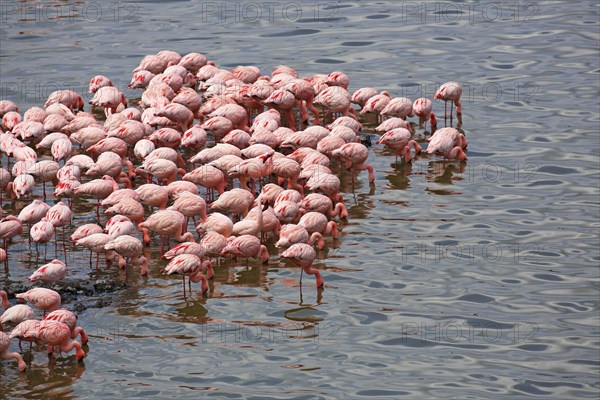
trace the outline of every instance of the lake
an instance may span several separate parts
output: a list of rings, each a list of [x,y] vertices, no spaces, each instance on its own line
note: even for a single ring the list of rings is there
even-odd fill
[[[50,92],[70,88],[90,99],[86,86],[93,75],[105,74],[131,99],[142,92],[125,88],[142,57],[168,48],[183,54],[200,51],[223,68],[256,64],[265,75],[281,63],[295,68],[302,77],[339,70],[350,76],[350,92],[366,85],[408,98],[432,97],[440,83],[453,80],[464,85],[462,128],[469,141],[467,163],[421,155],[408,166],[373,140],[369,160],[376,170],[373,187],[364,172],[353,182],[347,173],[340,174],[349,217],[336,241],[329,238],[315,263],[325,278],[325,290],[317,291],[311,278],[298,285],[300,270],[279,257],[280,252],[270,243],[271,261],[264,267],[256,261],[227,261],[219,267],[206,297],[194,286],[193,296],[183,299],[180,279],[162,277],[159,241],[145,251],[150,258],[150,276],[141,279],[134,268],[127,277],[115,268],[90,269],[87,251],[49,246],[46,255],[30,247],[25,233],[10,249],[10,273],[0,275],[0,286],[19,288],[31,271],[66,250],[69,271],[64,306],[78,312],[79,322],[90,334],[89,355],[79,364],[72,353],[50,365],[44,352],[33,351],[26,374],[20,374],[12,361],[0,362],[0,398],[128,398],[318,399],[409,398],[597,398],[599,389],[599,154],[599,9],[596,1],[436,2],[346,1],[273,2],[221,1],[155,1],[109,2],[71,1],[3,2],[0,6],[0,98],[15,101],[21,110],[42,105]],[[92,203],[78,202],[74,226],[95,219]],[[2,201],[5,212],[16,212],[27,203]],[[439,120],[445,104],[435,100],[434,108]],[[373,133],[371,120],[365,133]]]

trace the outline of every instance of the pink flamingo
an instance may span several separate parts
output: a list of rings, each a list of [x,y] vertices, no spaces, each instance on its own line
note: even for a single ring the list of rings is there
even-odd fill
[[[27,366],[23,360],[20,354],[16,352],[7,352],[10,344],[11,337],[4,332],[0,332],[0,357],[4,360],[14,359],[17,361],[18,369],[22,372],[26,370]]]
[[[224,117],[230,120],[235,128],[241,129],[248,132],[249,131],[248,122],[248,115],[244,107],[236,104],[227,104],[221,106],[207,116],[210,118],[217,117]]]
[[[386,91],[382,91],[381,93],[370,98],[367,100],[359,114],[365,114],[370,112],[380,114],[383,110],[388,104],[392,98],[390,94]]]
[[[202,272],[207,269],[211,262],[205,261],[203,262],[199,257],[193,254],[180,254],[170,260],[165,269],[161,270],[161,273],[167,275],[178,274],[182,275],[183,295],[186,296],[185,281],[186,274],[189,278],[190,293],[191,291],[191,282],[196,283],[202,281],[201,288],[202,294],[207,293],[209,288],[207,278]]]
[[[336,203],[335,209],[333,206],[332,200],[328,197],[319,193],[311,193],[302,200],[301,207],[305,209],[307,213],[316,212],[323,214],[330,218],[333,218],[339,215],[340,218],[345,219],[349,216],[345,205],[341,202]]]
[[[342,116],[333,121],[334,122],[327,126],[328,129],[332,129],[336,126],[340,125],[348,127],[352,129],[356,132],[360,132],[362,129],[362,125],[355,117],[351,116]]]
[[[178,65],[182,66],[195,75],[199,69],[207,64],[207,60],[205,56],[200,53],[194,53],[189,53],[182,57]]]
[[[22,222],[16,217],[10,215],[0,221],[0,238],[4,241],[3,245],[6,255],[8,252],[8,243],[13,237],[22,234]],[[6,256],[5,263],[5,269],[9,268],[8,267],[8,260]]]
[[[44,288],[34,288],[23,293],[19,293],[15,295],[16,299],[32,303],[35,307],[39,309],[44,311],[44,315],[49,311],[53,311],[59,308],[61,304],[61,299],[60,294],[53,290]]]
[[[23,223],[30,224],[34,224],[40,221],[46,214],[50,207],[49,205],[38,199],[34,199],[33,201],[22,209],[17,218]]]
[[[75,245],[84,247],[90,250],[90,268],[91,264],[92,253],[97,253],[97,263],[96,268],[98,268],[99,255],[101,253],[105,254],[105,260],[112,260],[114,255],[111,251],[106,251],[103,247],[113,239],[107,234],[103,233],[94,233],[79,239],[75,243]]]
[[[106,233],[112,238],[115,239],[121,236],[126,235],[134,235],[137,230],[137,228],[133,222],[128,218],[124,216],[120,215],[115,215],[108,221],[112,224],[107,223],[106,227],[104,231]]]
[[[139,186],[135,191],[138,195],[140,202],[151,207],[156,207],[162,210],[166,208],[168,202],[169,196],[167,187],[149,183],[150,184],[144,184]]]
[[[383,144],[387,147],[396,150],[396,163],[399,156],[404,158],[405,162],[409,163],[412,159],[412,155],[410,150],[412,146],[417,154],[422,151],[421,146],[415,141],[411,139],[411,134],[407,129],[401,128],[397,128],[387,132],[378,139],[376,143],[379,144]]]
[[[279,239],[274,246],[281,248],[288,247],[296,243],[307,243],[313,247],[316,242],[319,249],[324,248],[324,241],[320,232],[315,232],[310,234],[304,226],[293,224],[286,224],[281,226],[281,229],[279,235]]]
[[[447,114],[447,102],[450,101],[451,103],[450,118],[450,124],[452,124],[452,117],[453,115],[452,104],[456,105],[457,116],[460,122],[462,110],[460,99],[462,92],[462,88],[460,84],[456,82],[450,81],[442,84],[433,97],[435,99],[440,99],[444,101],[445,105],[444,121],[446,124]]]
[[[323,235],[324,234],[331,234],[335,240],[338,236],[338,229],[336,223],[333,221],[329,221],[327,217],[324,214],[316,212],[309,212],[303,215],[298,223],[298,225],[303,227],[307,230],[309,234],[313,234],[314,232],[318,232]]]
[[[26,197],[32,194],[33,190],[35,186],[35,181],[33,176],[28,174],[18,174],[13,181],[8,184],[7,189],[11,191],[11,197],[19,199],[22,197]]]
[[[133,70],[134,73],[140,70],[147,70],[153,73],[153,74],[157,74],[163,72],[168,66],[168,60],[158,56],[154,55],[148,55],[143,58],[138,67]]]
[[[61,322],[68,326],[70,330],[71,334],[71,339],[75,339],[79,335],[81,340],[81,345],[85,345],[88,341],[88,337],[86,333],[83,328],[77,325],[77,316],[72,312],[68,310],[64,309],[59,309],[54,311],[53,311],[46,315],[42,320],[49,320]]]
[[[430,120],[432,131],[437,124],[437,120],[432,110],[432,103],[429,99],[425,98],[419,98],[414,101],[413,106],[413,114],[419,117],[419,128],[423,128],[424,123],[426,124],[427,120]]]
[[[173,237],[177,242],[194,241],[193,235],[189,232],[185,232],[185,219],[184,215],[177,211],[171,210],[161,210],[151,215],[146,221],[145,221],[137,225],[140,229],[151,231],[163,237],[161,253],[164,253],[164,237]]]
[[[58,90],[53,92],[49,95],[47,100],[44,105],[44,108],[46,108],[52,104],[58,103],[62,104],[66,106],[71,110],[77,109],[79,110],[83,110],[84,104],[83,98],[78,94],[71,90]]]
[[[352,167],[353,169],[362,170],[367,169],[369,174],[369,182],[374,183],[374,174],[372,165],[365,163],[368,157],[368,148],[360,143],[347,143],[339,149],[333,151],[331,156],[342,158],[340,159],[346,160],[347,167]]]
[[[112,177],[108,175],[104,175],[101,179],[96,179],[81,185],[73,192],[77,195],[86,194],[91,196],[97,199],[97,203],[96,212],[98,220],[100,220],[99,212],[100,204],[100,200],[107,198],[110,194],[119,189],[118,185]]]
[[[127,101],[124,94],[116,88],[111,86],[105,86],[98,89],[95,93],[93,98],[89,102],[90,104],[105,108],[104,109],[106,117],[107,116],[117,112],[120,105],[124,108],[127,106]]]
[[[200,127],[200,125],[195,125],[183,133],[181,140],[181,146],[188,148],[199,149],[203,147],[207,140],[207,134],[205,130]]]
[[[2,304],[5,310],[0,317],[0,331],[3,325],[8,324],[15,326],[24,321],[34,318],[34,312],[32,308],[26,305],[22,304],[17,304],[12,306],[9,306],[7,295],[5,291],[0,291],[0,297],[2,300]]]
[[[20,114],[18,112],[10,111],[5,114],[2,118],[2,126],[4,126],[8,131],[12,131],[16,125],[22,122],[22,118]]]
[[[415,132],[409,122],[401,118],[394,117],[388,119],[384,121],[374,129],[378,132],[385,132],[390,131],[397,128],[403,128],[407,130],[412,134]]]
[[[110,195],[103,200],[100,205],[104,207],[113,205],[125,198],[132,199],[136,201],[140,201],[140,196],[136,190],[125,188],[116,190],[109,194]]]
[[[357,90],[352,94],[351,99],[351,103],[359,105],[362,108],[369,99],[378,94],[378,92],[375,88],[369,87],[364,87]],[[412,102],[411,105],[412,107]]]
[[[467,160],[467,156],[463,149],[467,147],[467,139],[457,130],[454,128],[448,127],[439,129],[435,133],[430,139],[426,152],[429,154],[437,154],[448,159],[453,159],[457,158],[459,161],[463,161]]]
[[[287,250],[282,253],[282,257],[288,259],[296,265],[302,268],[300,280],[300,286],[302,283],[302,273],[305,272],[310,275],[316,275],[316,287],[321,289],[324,285],[324,281],[320,273],[317,269],[312,267],[313,262],[316,257],[316,252],[312,246],[304,243],[297,243],[288,248]]]
[[[230,218],[225,215],[218,212],[214,212],[209,214],[206,219],[202,220],[201,223],[196,228],[197,233],[200,234],[209,232],[213,231],[218,233],[226,237],[232,236],[233,228],[233,223]]]
[[[384,117],[397,117],[403,119],[413,116],[413,104],[411,100],[404,97],[392,98],[387,105],[383,109],[380,113]]]
[[[177,103],[172,103],[162,107],[154,114],[159,117],[163,117],[167,118],[172,121],[173,125],[178,126],[181,130],[183,132],[187,131],[189,125],[193,123],[194,115],[192,111],[184,105]]]
[[[28,278],[30,282],[36,282],[40,281],[47,284],[53,284],[60,280],[64,279],[67,272],[67,268],[65,264],[60,260],[54,259],[50,263],[46,264],[39,268]]]
[[[159,182],[163,182],[167,184],[174,182],[177,178],[177,174],[185,175],[186,171],[182,168],[178,168],[176,164],[172,161],[165,159],[157,158],[146,161],[135,171],[154,176]]]
[[[205,200],[201,196],[187,192],[181,192],[177,199],[174,201],[172,206],[167,209],[181,212],[187,219],[193,218],[195,223],[195,217],[199,216],[201,220],[205,220],[207,217],[207,208]]]
[[[88,93],[94,93],[99,89],[102,87],[109,86],[114,86],[111,80],[105,76],[101,75],[97,75],[90,79]]]
[[[260,239],[252,235],[243,235],[233,239],[225,246],[221,252],[221,255],[226,256],[230,256],[246,258],[253,258],[260,259],[263,263],[267,263],[269,259],[269,254],[266,246],[261,244]]]
[[[247,190],[235,188],[221,194],[217,200],[211,204],[211,209],[220,212],[232,214],[238,214],[245,218],[254,201],[254,196]]]
[[[75,231],[69,238],[72,243],[76,243],[78,240],[96,233],[103,233],[103,228],[99,225],[92,223],[88,223],[90,224],[85,224],[78,227]]]
[[[347,116],[351,113],[355,113],[350,104],[351,95],[344,88],[337,86],[333,86],[324,90],[317,95],[314,102],[320,104],[327,110],[333,113],[341,113],[345,116]]]
[[[129,235],[122,235],[105,244],[104,249],[108,251],[115,251],[119,256],[119,266],[123,268],[125,267],[127,263],[125,259],[129,259],[132,263],[141,264],[141,275],[144,276],[148,274],[148,260],[142,255],[143,247],[143,243],[138,239]]]
[[[277,89],[271,93],[269,97],[263,101],[263,104],[271,109],[271,108],[275,108],[279,110],[283,111],[284,114],[288,123],[289,128],[295,129],[295,125],[293,115],[291,111],[296,102],[294,94],[287,90],[283,89]]]
[[[54,320],[43,320],[39,322],[37,331],[34,335],[37,342],[48,345],[48,354],[52,356],[54,347],[58,347],[60,351],[69,352],[73,349],[76,349],[76,357],[78,361],[87,356],[81,347],[81,343],[71,340],[71,331],[65,323]]]
[[[36,252],[37,250],[37,243],[48,243],[54,237],[55,231],[54,225],[50,222],[49,222],[45,216],[44,218],[32,226],[30,230],[30,236],[32,240],[36,243]]]

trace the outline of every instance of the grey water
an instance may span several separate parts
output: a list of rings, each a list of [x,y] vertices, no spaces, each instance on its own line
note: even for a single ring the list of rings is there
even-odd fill
[[[377,144],[369,149],[376,179],[372,187],[363,172],[353,186],[349,175],[342,175],[342,185],[350,216],[337,241],[328,238],[317,262],[327,286],[319,293],[310,278],[299,288],[300,270],[280,258],[272,243],[270,264],[228,262],[219,267],[208,296],[203,297],[196,287],[188,299],[181,295],[181,281],[160,276],[159,241],[146,251],[151,258],[149,276],[141,279],[133,268],[126,277],[118,268],[90,268],[87,252],[69,247],[30,248],[26,233],[10,247],[10,272],[0,275],[0,286],[14,287],[55,253],[66,252],[70,270],[67,281],[98,290],[71,290],[65,306],[78,312],[79,322],[90,334],[89,354],[80,364],[71,353],[51,364],[40,348],[25,356],[31,368],[21,375],[11,361],[0,362],[0,398],[110,399],[161,398],[281,399],[446,398],[597,398],[600,389],[599,300],[599,87],[599,6],[597,1],[437,2],[356,1],[280,2],[218,1],[4,1],[0,3],[0,98],[15,101],[22,111],[42,104],[52,90],[70,88],[89,98],[86,85],[94,74],[107,75],[131,99],[141,94],[125,87],[142,56],[170,48],[182,54],[199,51],[224,68],[256,64],[266,75],[280,63],[294,67],[302,77],[339,70],[350,76],[350,92],[368,85],[398,96],[431,98],[439,84],[454,79],[464,86],[462,128],[470,142],[466,164],[420,155],[408,166]],[[93,203],[77,203],[74,226],[95,219]],[[3,211],[16,212],[27,203],[2,200]],[[435,100],[433,109],[443,125],[444,103]],[[120,283],[110,290],[100,290],[100,283],[112,280]]]

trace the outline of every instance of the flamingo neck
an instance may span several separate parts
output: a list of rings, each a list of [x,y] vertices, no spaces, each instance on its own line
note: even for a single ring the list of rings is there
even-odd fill
[[[7,294],[5,291],[0,291],[0,297],[2,301],[2,304],[4,309],[8,309],[9,308],[9,304]]]
[[[194,275],[190,276],[190,281],[194,283],[198,283],[198,282],[202,281],[201,286],[202,293],[206,293],[208,290],[208,284],[207,277],[204,275],[199,271]]]
[[[309,275],[315,275],[316,279],[316,284],[317,288],[323,287],[324,283],[324,281],[320,273],[317,269],[312,267],[312,263],[311,265],[305,266],[302,270]]]

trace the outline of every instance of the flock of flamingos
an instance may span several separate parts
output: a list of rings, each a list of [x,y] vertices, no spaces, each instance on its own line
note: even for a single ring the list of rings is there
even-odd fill
[[[143,89],[139,105],[131,108],[124,94],[105,76],[92,77],[89,86],[92,107],[103,108],[106,120],[84,110],[83,98],[71,90],[59,90],[50,94],[43,108],[33,107],[22,114],[12,101],[0,101],[0,163],[0,199],[33,199],[18,215],[6,215],[0,222],[0,238],[4,240],[0,258],[8,272],[11,238],[23,234],[23,225],[29,227],[30,241],[47,246],[59,228],[72,225],[71,199],[84,196],[98,200],[95,209],[98,223],[80,225],[69,237],[72,242],[124,267],[139,264],[142,276],[148,273],[147,260],[143,255],[143,246],[152,243],[152,235],[162,237],[162,257],[170,261],[160,273],[182,275],[184,297],[186,282],[200,282],[204,294],[214,273],[212,261],[221,257],[255,258],[267,263],[270,257],[264,242],[272,235],[284,258],[301,268],[304,273],[315,276],[318,289],[324,286],[323,276],[311,265],[316,256],[315,247],[324,248],[323,234],[338,237],[337,219],[348,218],[338,178],[330,168],[336,163],[355,173],[368,169],[370,183],[374,182],[373,167],[366,163],[369,151],[359,138],[362,127],[355,114],[375,113],[381,124],[375,130],[382,133],[378,141],[409,163],[413,152],[422,152],[407,117],[418,117],[420,129],[430,122],[432,133],[425,152],[451,159],[466,160],[466,138],[452,126],[452,106],[461,119],[461,86],[454,81],[443,84],[433,98],[445,101],[445,121],[450,118],[450,127],[438,128],[429,98],[412,100],[367,87],[348,93],[349,77],[340,71],[300,79],[294,69],[279,65],[267,77],[255,66],[240,66],[226,71],[198,52],[182,56],[170,50],[145,57],[134,71],[129,88]],[[65,278],[68,270],[64,262],[56,258],[33,273],[28,280],[42,284],[14,297],[43,311],[43,320],[34,320],[34,310],[26,304],[9,305],[7,292],[0,291],[4,312],[0,318],[0,356],[4,359],[15,358],[21,372],[27,367],[19,352],[8,352],[11,338],[47,346],[50,358],[55,350],[66,352],[75,349],[78,361],[87,355],[81,347],[89,340],[72,312],[61,307],[61,294],[46,287]],[[194,220],[199,241],[187,230],[189,219]],[[184,148],[198,152],[186,163],[182,157]],[[165,240],[169,237],[180,243],[165,251]],[[56,204],[51,206],[45,201],[51,186]],[[101,207],[110,218],[101,226]],[[33,194],[37,182],[42,182],[42,194]],[[7,325],[14,327],[8,335],[2,331]]]

